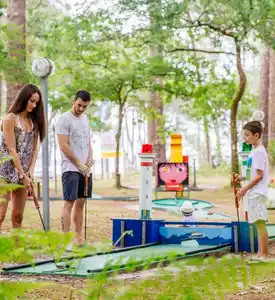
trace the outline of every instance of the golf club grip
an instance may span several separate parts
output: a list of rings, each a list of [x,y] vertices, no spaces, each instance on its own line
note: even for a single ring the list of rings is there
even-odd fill
[[[84,196],[87,197],[88,195],[88,180],[89,178],[86,174],[85,179],[85,183],[84,192]]]
[[[39,205],[38,199],[36,195],[36,193],[32,184],[32,194],[33,200],[36,208],[37,210],[40,206]]]

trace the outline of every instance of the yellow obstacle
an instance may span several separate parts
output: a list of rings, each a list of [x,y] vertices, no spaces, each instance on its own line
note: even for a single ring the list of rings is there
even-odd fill
[[[181,163],[183,162],[182,151],[182,137],[180,134],[174,133],[175,134],[171,134],[171,141],[170,145],[171,149],[170,162],[176,162]]]
[[[171,134],[171,140],[170,145],[171,149],[170,162],[174,162],[181,163],[183,162],[182,147],[182,136],[181,134],[173,133],[175,134]],[[177,191],[176,193],[176,197],[179,198],[179,197],[183,197],[183,191]]]

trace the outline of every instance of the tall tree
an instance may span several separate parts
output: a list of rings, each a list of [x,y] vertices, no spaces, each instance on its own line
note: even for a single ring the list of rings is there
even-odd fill
[[[87,84],[87,78],[92,79],[96,74],[94,70],[101,70],[97,73],[103,78],[116,81],[117,76],[110,71],[116,64],[115,60],[120,63],[126,53],[129,57],[138,49],[142,56],[142,62],[154,62],[157,66],[151,74],[154,79],[152,86],[147,85],[147,90],[158,91],[158,95],[162,95],[162,90],[172,89],[173,96],[179,95],[178,88],[188,93],[190,102],[194,101],[194,93],[192,93],[192,87],[198,88],[197,78],[195,81],[192,74],[195,63],[190,61],[199,61],[198,54],[202,55],[210,61],[216,60],[218,65],[221,61],[217,55],[226,54],[227,58],[226,64],[230,64],[229,68],[235,68],[239,80],[230,102],[231,113],[232,167],[233,171],[238,171],[237,140],[237,112],[246,87],[246,76],[243,65],[243,55],[245,51],[254,49],[253,38],[271,36],[267,33],[272,32],[272,14],[274,8],[271,0],[254,0],[251,6],[251,0],[238,1],[240,0],[209,0],[184,1],[172,0],[168,1],[160,0],[149,1],[139,0],[117,0],[115,8],[111,5],[106,8],[100,9],[98,13],[92,14],[86,11],[83,16],[67,21],[74,26],[64,31],[62,27],[55,40],[46,45],[53,50],[48,53],[62,55],[60,78],[63,83],[67,75],[78,78],[78,83]],[[145,105],[146,109],[155,117],[159,117],[163,127],[165,120],[163,116],[163,103],[159,103],[159,108]],[[180,82],[173,87],[169,86],[169,78],[172,68],[177,68],[176,75],[181,70]],[[98,44],[102,53],[94,55],[93,45]],[[209,97],[199,97],[203,102],[202,108],[207,107]],[[199,70],[200,74],[205,74],[206,70],[205,64],[201,63]],[[121,42],[123,42],[124,54],[117,55]],[[164,63],[168,63],[172,67],[159,71]],[[133,26],[129,30],[129,19],[135,19]],[[148,58],[148,52],[153,49],[153,55]],[[153,103],[163,101],[163,98],[159,97]],[[203,81],[199,84],[203,87],[208,84]],[[121,14],[117,15],[117,8],[120,9]],[[233,57],[234,61],[230,63],[229,57]],[[192,42],[192,38],[195,42],[196,50]],[[193,51],[198,55],[194,59]],[[80,77],[86,76],[85,81]],[[68,55],[68,51],[74,55]],[[188,97],[182,97],[183,101]],[[205,115],[202,112],[201,118]],[[64,38],[68,40],[64,43]]]
[[[261,62],[260,81],[259,105],[259,109],[264,112],[265,116],[264,123],[265,125],[263,133],[263,143],[266,148],[268,147],[268,130],[269,118],[270,118],[272,114],[269,117],[269,109],[268,105],[269,99],[269,94],[270,82],[269,78],[270,74],[270,52],[273,50],[268,47],[269,48],[266,48],[262,56]],[[275,85],[275,83],[272,84]]]
[[[59,95],[53,103],[53,108],[60,108],[60,99],[68,103],[68,96],[73,94],[80,86],[92,92],[94,100],[107,100],[113,102],[117,108],[116,149],[116,161],[115,165],[116,181],[116,187],[121,189],[120,163],[119,154],[121,146],[121,133],[125,106],[130,98],[138,101],[137,91],[143,89],[148,89],[150,83],[149,64],[144,59],[144,51],[137,49],[127,49],[127,43],[130,40],[125,40],[122,35],[120,25],[115,22],[107,15],[98,15],[95,13],[87,13],[74,20],[69,18],[65,19],[61,26],[53,26],[53,30],[49,34],[51,47],[48,44],[46,50],[58,58],[57,65],[61,70],[62,76],[59,77],[64,83],[58,87]],[[69,76],[69,84],[63,79]],[[108,38],[111,32],[115,35],[111,38]],[[77,46],[72,48],[72,44]]]
[[[6,60],[6,55],[4,47],[4,41],[3,43],[4,37],[2,22],[2,17],[3,17],[6,6],[4,2],[0,0],[0,70],[3,70],[4,68],[4,63]],[[3,82],[2,77],[3,79],[3,74],[4,73],[0,72],[0,116],[2,111],[3,95],[3,89],[2,91]]]
[[[156,112],[155,117],[149,117],[148,124],[148,142],[153,145],[153,150],[156,154],[156,162],[162,162],[166,161],[165,146],[164,125],[162,116],[163,116],[164,103],[159,91],[151,90],[150,95],[150,108]],[[162,25],[162,0],[155,0],[150,2],[148,8],[150,20],[150,24],[152,36],[151,40],[150,49],[150,56],[156,57],[161,61],[163,54],[163,50],[162,41],[160,38],[163,30]],[[153,84],[159,85],[163,85],[162,79],[159,77],[155,77],[153,80]]]
[[[26,60],[26,0],[8,0],[8,6],[7,13],[10,31],[14,33],[13,34],[8,45],[9,57],[14,61],[20,62],[20,67],[18,67],[13,70],[15,79],[11,82],[8,83],[7,94],[7,111],[12,104],[19,90],[24,83],[22,80],[23,77],[22,74],[24,71],[24,67]]]
[[[222,47],[225,42],[229,42],[231,51],[226,51],[234,53],[236,70],[239,78],[239,83],[232,98],[230,118],[231,146],[231,163],[233,172],[239,172],[237,149],[238,142],[237,127],[237,114],[238,108],[244,94],[247,82],[246,75],[244,71],[243,60],[244,49],[249,49],[253,50],[254,45],[250,42],[250,38],[259,30],[260,34],[265,35],[270,30],[269,25],[263,26],[268,18],[270,8],[272,12],[272,4],[269,0],[264,1],[267,6],[262,6],[263,1],[255,1],[252,6],[250,1],[245,1],[241,2],[237,0],[227,1],[220,0],[216,1],[212,1],[206,4],[205,1],[196,1],[195,3],[189,0],[189,10],[194,11],[192,18],[188,18],[188,13],[186,13],[186,9],[179,5],[174,4],[178,12],[180,6],[183,11],[179,18],[173,21],[173,27],[182,29],[187,28],[196,32],[193,32],[199,40],[209,44],[209,38],[212,42],[212,46],[215,50],[207,48],[200,48],[201,52],[212,54],[222,52]],[[193,51],[196,49],[191,49],[184,44],[181,47],[180,45],[174,50],[181,51]],[[204,38],[207,33],[207,39]],[[199,33],[197,30],[199,27]]]
[[[269,78],[269,90],[268,113],[269,118],[268,123],[268,140],[272,147],[274,147],[275,135],[275,124],[274,120],[275,108],[275,51],[272,49],[270,49],[270,59]]]

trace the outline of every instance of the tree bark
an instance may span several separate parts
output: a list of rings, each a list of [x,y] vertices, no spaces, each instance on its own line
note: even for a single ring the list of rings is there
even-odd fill
[[[268,112],[269,110],[268,119],[268,138],[269,142],[272,142],[275,138],[275,120],[274,116],[275,112],[275,53],[273,49],[270,49],[270,60],[269,79],[269,97]]]
[[[135,119],[135,115],[136,113],[134,109],[132,109],[133,113],[132,114],[132,142],[131,146],[132,154],[132,161],[131,166],[132,170],[135,170],[136,168],[136,163],[135,146],[135,123],[136,125]]]
[[[0,115],[1,117],[2,110],[3,96],[3,91],[2,87],[3,81],[0,77]]]
[[[245,74],[242,66],[241,55],[241,48],[235,40],[236,46],[236,61],[237,69],[239,76],[239,85],[234,96],[232,100],[231,113],[230,119],[231,139],[231,160],[232,172],[239,173],[239,166],[237,148],[238,141],[237,126],[237,113],[239,102],[240,102],[245,91],[247,79],[246,81],[246,74]]]
[[[165,134],[163,118],[163,108],[164,104],[159,92],[151,91],[150,94],[150,108],[156,113],[156,117],[151,116],[148,120],[148,142],[153,145],[153,150],[156,154],[155,162],[162,162],[166,161],[165,148]],[[151,27],[155,33],[161,33],[163,30],[159,20],[161,13],[162,0],[153,0],[149,6]],[[162,57],[162,46],[159,41],[152,45],[150,49],[150,55],[153,57],[157,56]],[[157,77],[153,79],[153,83],[162,85],[162,79]],[[151,40],[156,40],[153,36]]]
[[[209,130],[209,126],[208,121],[206,117],[205,116],[203,120],[204,128],[206,143],[206,151],[207,163],[210,165],[212,165],[212,159],[211,150],[211,146]]]
[[[163,117],[163,107],[164,109],[163,101],[159,93],[157,92],[151,91],[150,94],[150,107],[152,111],[154,111],[155,115],[154,117],[150,116],[148,120],[148,142],[153,145],[153,150],[156,154],[156,159],[155,157],[156,162],[165,162],[166,160],[165,149],[165,133]],[[161,85],[161,80],[157,82]],[[158,79],[153,80],[156,82],[157,80]]]
[[[118,124],[118,128],[116,136],[116,152],[115,171],[115,176],[116,180],[115,185],[117,189],[119,189],[123,186],[121,186],[120,166],[119,162],[120,142],[122,128],[123,116],[123,105],[121,101],[119,104],[119,109]]]
[[[141,149],[141,145],[145,143],[144,138],[145,134],[144,129],[146,125],[144,123],[146,122],[142,123],[138,122],[138,136],[139,146]],[[144,136],[142,138],[142,134],[143,132]]]
[[[216,144],[217,160],[218,164],[220,164],[222,160],[221,144],[220,131],[219,122],[217,121],[215,121],[215,126],[216,140]]]
[[[14,39],[10,41],[8,45],[9,57],[16,60],[21,64],[12,72],[16,82],[8,83],[7,88],[7,104],[6,109],[8,110],[12,104],[16,97],[19,91],[23,85],[22,78],[23,78],[22,73],[24,70],[23,66],[26,61],[26,12],[26,0],[9,0],[8,3],[7,15],[9,24],[11,31],[16,30],[16,34]]]
[[[127,116],[125,119],[125,125],[127,140],[130,150],[130,152],[128,149],[128,153],[127,157],[129,164],[130,167],[133,171],[135,168],[135,149],[134,144],[135,146],[134,137],[134,110],[131,111],[133,111],[132,120],[132,131],[130,135],[130,133],[129,124],[128,126]],[[130,160],[129,153],[131,153],[131,158]]]
[[[270,73],[270,52],[273,50],[269,48],[266,48],[262,57],[261,63],[260,80],[260,84],[259,105],[259,110],[263,111],[265,115],[264,122],[265,126],[263,132],[262,140],[265,147],[268,148],[268,133],[269,115],[268,111],[269,93],[270,83],[269,79]]]
[[[203,159],[203,157],[201,149],[201,134],[200,125],[200,121],[197,121],[197,144],[198,160],[198,164],[200,165],[202,163]]]
[[[155,158],[156,162],[165,162],[166,160],[165,149],[165,135],[163,115],[163,101],[159,93],[157,92],[151,92],[151,109],[155,112],[156,116],[152,118],[152,116],[148,121],[148,139],[149,143],[153,145],[153,151],[157,154]],[[162,84],[160,79],[157,84]],[[157,79],[154,80],[157,81]]]

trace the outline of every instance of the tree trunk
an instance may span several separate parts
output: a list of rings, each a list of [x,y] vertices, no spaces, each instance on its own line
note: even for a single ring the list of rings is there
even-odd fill
[[[142,138],[142,129],[144,129],[145,125],[144,127],[144,123],[138,123],[138,136],[139,146],[141,149],[141,146],[144,142],[144,138]]]
[[[3,97],[3,87],[2,89],[3,85],[3,81],[0,77],[0,117],[2,113],[2,109]]]
[[[151,91],[150,94],[150,107],[155,113],[154,117],[150,116],[150,118],[148,121],[148,142],[153,145],[153,150],[156,154],[155,162],[159,162],[166,161],[165,148],[165,132],[163,118],[163,108],[164,104],[159,92]],[[150,18],[152,31],[156,33],[161,33],[163,29],[160,22],[162,0],[154,0],[149,4]],[[157,56],[162,57],[162,45],[158,40],[150,49],[150,55],[153,57]],[[153,83],[157,84],[162,85],[162,79],[157,77],[153,79]],[[152,40],[155,40],[155,37],[152,37]]]
[[[148,143],[154,145],[155,145],[156,135],[156,120],[154,116],[150,115],[149,114],[147,123],[148,129]],[[149,95],[150,99],[149,109],[154,109],[155,98],[153,101],[153,97],[155,97],[155,94],[153,92],[149,92],[150,96]]]
[[[204,125],[204,129],[206,142],[206,151],[207,163],[210,165],[212,165],[212,161],[211,148],[211,144],[209,130],[209,126],[208,121],[206,117],[204,117],[203,121]]]
[[[272,49],[268,48],[264,51],[261,62],[260,83],[259,105],[259,110],[263,111],[265,115],[264,122],[265,125],[262,138],[263,143],[267,150],[268,146],[268,127],[269,121],[268,123],[269,117],[268,110],[269,94],[269,90],[270,84],[269,80],[270,72],[270,51],[272,51]]]
[[[206,141],[206,161],[205,159],[204,153],[205,152],[201,151],[200,138],[200,121],[198,121],[198,142],[199,160],[202,161],[202,162],[207,161],[207,163],[211,165],[211,161],[212,159],[211,154],[210,143],[210,139],[209,132],[208,123],[206,118],[203,119],[203,124],[205,133]],[[201,81],[201,77],[200,70],[198,65],[197,63],[195,67],[196,69],[196,75],[198,83],[201,85],[202,79]],[[194,35],[190,32],[190,36],[193,50],[194,49],[196,49],[196,46],[195,39]],[[193,54],[195,61],[197,58],[197,52],[195,51],[194,50]],[[188,19],[191,20],[191,16],[189,12],[188,13]],[[206,127],[207,124],[207,129]]]
[[[131,165],[133,172],[136,168],[136,162],[135,145],[136,145],[135,142],[135,127],[136,129],[135,115],[136,113],[134,109],[133,108],[132,123],[132,143],[131,147],[132,151],[132,163]]]
[[[156,162],[165,162],[166,160],[165,149],[165,135],[163,109],[164,107],[162,99],[159,93],[157,92],[152,91],[150,96],[151,100],[150,107],[154,113],[154,117],[150,116],[149,120],[148,121],[148,142],[153,145],[153,150],[156,154]],[[161,80],[159,81],[156,78],[155,81],[156,82],[158,81],[158,84],[161,84]]]
[[[147,140],[147,134],[148,136],[147,132],[149,127],[148,124],[148,122],[144,121],[143,125],[142,129],[143,127],[143,140],[142,144],[145,144]]]
[[[118,190],[119,189],[122,187],[121,184],[121,177],[119,165],[119,162],[120,142],[122,128],[123,116],[123,105],[120,101],[119,106],[119,111],[118,124],[118,128],[116,136],[116,153],[115,172],[115,177],[116,179],[115,186]]]
[[[9,57],[19,62],[18,67],[13,71],[15,80],[16,81],[12,83],[8,83],[7,88],[7,104],[6,109],[8,110],[12,104],[18,92],[24,83],[22,81],[24,69],[23,65],[25,64],[26,60],[26,0],[9,0],[8,3],[7,15],[11,30],[12,31],[16,30],[16,35],[14,39],[10,41],[8,45]]]
[[[156,162],[165,162],[166,160],[165,149],[165,132],[164,125],[163,106],[163,102],[161,97],[159,93],[157,92],[151,92],[151,108],[155,113],[155,117],[149,122],[152,127],[153,127],[151,131],[148,128],[148,132],[149,136],[148,137],[149,143],[153,145],[153,151],[157,154],[156,157]],[[154,81],[159,83],[157,84],[162,84],[161,80],[154,79],[156,80]]]
[[[268,119],[268,139],[270,143],[275,140],[275,116],[274,118],[275,110],[275,53],[273,49],[270,49],[270,62],[269,81],[269,97],[268,112],[269,110]]]
[[[198,160],[198,164],[200,165],[203,159],[202,158],[201,143],[201,136],[200,123],[198,120],[197,125],[197,144]]]
[[[216,144],[217,160],[218,164],[220,164],[222,160],[221,144],[220,131],[219,122],[217,121],[215,121],[215,126],[216,140]]]
[[[128,153],[127,157],[129,164],[130,168],[133,170],[134,170],[135,164],[135,159],[134,136],[134,115],[132,117],[132,131],[130,135],[130,131],[127,118],[126,116],[125,121],[125,125],[127,140],[130,150],[128,150]],[[129,154],[131,154],[131,158],[130,160],[130,156]],[[134,111],[132,112],[134,113]]]
[[[241,49],[235,40],[236,46],[236,63],[239,76],[239,85],[234,96],[232,100],[231,113],[230,119],[231,139],[231,164],[232,172],[239,173],[239,166],[237,148],[238,143],[237,124],[237,113],[239,102],[240,102],[245,91],[246,85],[246,76],[243,69],[242,65],[241,56]]]

